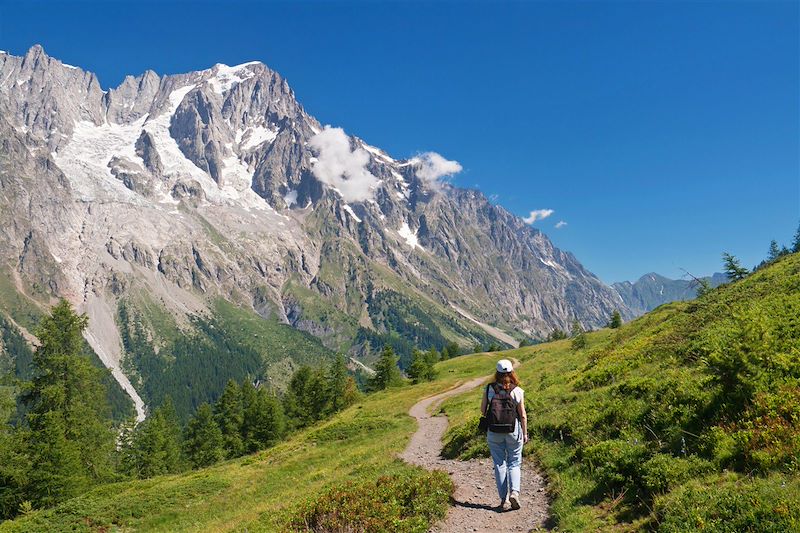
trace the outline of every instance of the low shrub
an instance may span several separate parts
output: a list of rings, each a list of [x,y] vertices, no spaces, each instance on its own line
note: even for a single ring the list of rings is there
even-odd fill
[[[800,531],[800,480],[780,475],[774,475],[767,478],[749,478],[731,474],[715,480],[703,479],[693,481],[656,500],[654,529],[663,533],[697,532],[739,533],[743,532],[780,533]]]
[[[641,465],[639,469],[642,488],[651,495],[664,493],[692,478],[711,472],[714,468],[713,463],[695,456],[684,458],[663,454],[656,454]]]
[[[628,439],[615,439],[603,441],[582,450],[582,461],[591,473],[599,488],[608,491],[627,489],[638,485],[639,481],[638,467],[643,463],[647,454],[647,448],[637,437]]]
[[[426,532],[433,521],[445,516],[454,487],[446,473],[438,471],[426,472],[420,470],[417,474],[382,476],[374,480],[351,482],[333,487],[299,509],[287,525],[293,531],[327,532],[332,531],[365,532]]]

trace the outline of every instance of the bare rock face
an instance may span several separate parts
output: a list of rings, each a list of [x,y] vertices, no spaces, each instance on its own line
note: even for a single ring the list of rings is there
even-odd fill
[[[23,58],[0,53],[0,268],[27,294],[36,285],[40,301],[63,295],[92,314],[91,328],[113,328],[115,302],[132,291],[147,293],[176,316],[202,312],[213,298],[224,298],[292,324],[324,339],[335,334],[337,346],[358,331],[385,334],[400,319],[412,330],[428,323],[426,332],[409,340],[417,343],[453,340],[465,344],[480,338],[491,325],[517,336],[544,336],[554,328],[566,329],[575,317],[588,327],[603,325],[615,308],[630,316],[619,295],[582,267],[575,257],[554,247],[547,237],[475,191],[431,184],[419,178],[419,160],[398,160],[352,136],[349,148],[364,161],[363,170],[375,179],[368,198],[346,202],[341,191],[319,180],[314,170],[320,156],[312,141],[323,128],[304,111],[285,79],[259,62],[235,66],[218,65],[203,71],[163,77],[149,70],[104,93],[95,75],[64,64],[35,46]],[[118,335],[92,329],[89,336],[108,356],[110,366],[119,363]],[[387,302],[402,301],[405,319]]]

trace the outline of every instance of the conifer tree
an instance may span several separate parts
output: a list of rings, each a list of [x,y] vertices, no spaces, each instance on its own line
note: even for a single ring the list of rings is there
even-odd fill
[[[791,251],[792,253],[796,253],[800,252],[800,224],[799,224],[793,239],[792,244]]]
[[[329,414],[337,412],[353,404],[358,397],[353,394],[356,390],[354,380],[348,375],[347,368],[343,354],[338,354],[335,358],[330,367],[327,378],[329,399],[328,406]]]
[[[397,386],[402,385],[402,377],[399,369],[397,365],[398,360],[393,349],[390,345],[385,345],[375,368],[376,373],[370,380],[370,390],[375,391]]]
[[[709,293],[713,289],[708,279],[704,278],[695,279],[697,283],[696,294],[698,298],[703,296]]]
[[[618,310],[614,310],[614,311],[608,325],[609,325],[610,328],[615,329],[619,328],[622,324],[622,321],[621,316]]]
[[[437,375],[437,371],[435,369],[435,364],[441,360],[441,355],[435,348],[431,347],[426,353],[427,373],[426,380],[431,381],[435,379]]]
[[[88,323],[86,315],[77,315],[67,300],[61,300],[41,322],[35,331],[40,343],[33,355],[34,379],[27,385],[23,400],[29,409],[26,418],[28,426],[27,443],[31,463],[37,466],[31,472],[29,479],[31,501],[40,506],[45,506],[80,493],[93,484],[113,477],[113,457],[115,445],[106,393],[100,370],[93,366],[85,355],[82,334]]]
[[[238,457],[244,453],[244,445],[242,441],[242,428],[244,412],[241,387],[231,378],[227,383],[222,394],[214,405],[215,419],[223,436],[223,445],[227,458]]]
[[[780,257],[781,251],[776,240],[771,240],[768,252],[767,261],[770,262],[774,261]]]
[[[408,371],[409,378],[415,383],[434,380],[436,376],[434,365],[439,361],[440,357],[435,348],[430,348],[426,353],[415,349],[412,354],[412,362]]]
[[[167,395],[163,404],[153,411],[151,415],[134,429],[130,438],[130,442],[123,449],[124,458],[123,463],[127,472],[135,477],[146,478],[163,474],[180,472],[183,468],[182,437],[176,411],[170,397]]]
[[[243,432],[245,448],[247,452],[254,452],[276,444],[285,435],[286,423],[282,404],[273,393],[262,388],[256,389],[251,386],[253,394],[247,393],[247,406],[244,413]]]
[[[304,365],[294,372],[287,388],[284,398],[284,411],[286,415],[288,425],[292,428],[296,428],[305,427],[315,420],[314,413],[310,411],[310,404],[308,391],[314,380],[314,371],[309,367]]]
[[[587,341],[586,334],[584,330],[579,321],[576,318],[573,322],[571,330],[572,339],[571,345],[573,350],[579,350],[585,348],[587,345]]]
[[[225,455],[223,435],[214,418],[212,408],[206,403],[202,403],[188,425],[184,442],[186,456],[194,468],[209,466],[223,459]]]
[[[452,341],[446,344],[442,351],[442,360],[450,359],[458,356],[460,352],[460,348],[458,344]]]
[[[27,484],[27,478],[31,468],[23,441],[24,432],[18,428],[12,427],[8,422],[14,406],[14,399],[10,392],[10,388],[5,390],[0,386],[0,520],[13,517],[20,505],[25,499],[25,488]]]
[[[416,348],[412,350],[412,359],[407,371],[407,374],[412,383],[416,384],[426,380],[427,368],[427,362],[424,353]]]
[[[726,252],[727,253],[723,253],[723,268],[727,276],[730,281],[737,281],[746,277],[749,273],[748,269],[741,266],[738,258]]]
[[[183,434],[179,417],[177,411],[170,395],[166,395],[163,403],[158,409],[158,414],[161,419],[164,436],[163,446],[164,452],[164,468],[167,473],[175,473],[183,471],[186,467],[183,449]]]
[[[303,402],[304,408],[308,415],[309,424],[326,417],[330,412],[330,407],[331,393],[325,369],[317,368],[312,373],[303,393]]]

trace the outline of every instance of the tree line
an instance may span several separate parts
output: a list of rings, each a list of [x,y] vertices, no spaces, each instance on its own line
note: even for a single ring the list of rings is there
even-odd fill
[[[145,478],[199,468],[271,447],[296,431],[327,418],[357,402],[362,396],[341,354],[327,367],[313,368],[304,365],[294,371],[283,394],[250,379],[229,380],[217,400],[200,404],[186,423],[181,418],[171,397],[167,394],[142,423],[115,423],[111,416],[103,371],[93,364],[83,349],[83,332],[89,323],[86,315],[78,315],[67,301],[61,300],[33,331],[40,342],[31,355],[29,380],[16,383],[17,401],[8,393],[0,396],[0,518],[10,518],[22,512],[49,507],[79,494],[96,485],[134,478]],[[405,377],[399,368],[399,359],[390,344],[385,346],[367,385],[367,392],[436,379],[435,362],[462,354],[457,343],[447,343],[441,351],[414,349]]]
[[[342,356],[337,356],[327,368],[301,367],[294,373],[284,394],[279,396],[271,389],[246,379],[240,382],[229,380],[216,401],[201,404],[185,425],[181,422],[172,399],[167,395],[142,423],[115,424],[110,411],[103,371],[93,364],[83,349],[83,332],[89,323],[86,316],[77,314],[68,302],[61,300],[33,331],[40,342],[31,355],[29,380],[0,386],[0,518],[10,518],[21,512],[48,507],[79,494],[96,485],[132,478],[144,478],[202,467],[273,446],[292,432],[332,415],[357,401],[360,394]]]

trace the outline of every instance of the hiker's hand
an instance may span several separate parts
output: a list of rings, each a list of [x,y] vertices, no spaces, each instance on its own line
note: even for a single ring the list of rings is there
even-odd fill
[[[527,432],[524,434],[523,441],[524,444],[528,442],[529,441],[529,437],[527,433]]]

